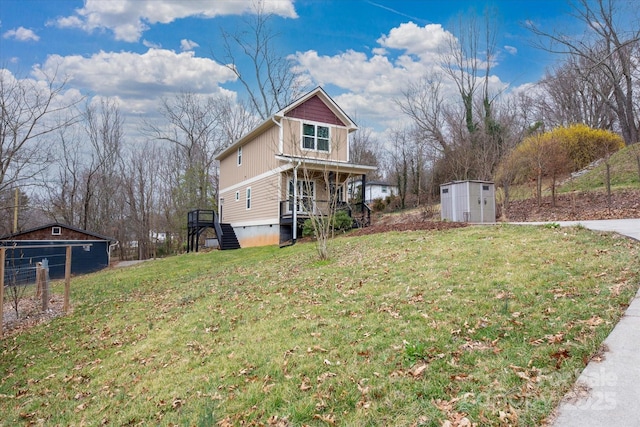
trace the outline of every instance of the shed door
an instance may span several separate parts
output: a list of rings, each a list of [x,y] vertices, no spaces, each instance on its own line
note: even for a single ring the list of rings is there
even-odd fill
[[[481,191],[482,197],[482,216],[483,214],[482,222],[487,223],[491,223],[495,222],[496,213],[495,212],[495,189],[494,185],[485,183],[481,185],[483,190]]]
[[[470,209],[469,218],[469,222],[476,223],[482,223],[483,211],[484,205],[482,201],[482,185],[478,183],[469,182],[469,211]]]

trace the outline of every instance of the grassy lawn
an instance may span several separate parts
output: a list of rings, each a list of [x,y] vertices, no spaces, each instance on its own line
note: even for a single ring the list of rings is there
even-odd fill
[[[610,160],[611,186],[612,190],[632,188],[637,188],[640,184],[638,173],[638,166],[635,153],[639,148],[635,146],[629,146],[615,153]],[[559,192],[606,190],[606,165],[602,161],[597,167],[582,176],[572,179],[565,185],[559,188]]]
[[[338,238],[331,242],[332,260],[317,262],[313,243],[281,249],[270,247],[185,255],[76,278],[72,281],[72,314],[0,341],[0,425],[238,425],[440,426],[448,419],[454,426],[465,417],[478,425],[541,425],[615,324],[637,290],[640,271],[638,244],[626,239],[575,228],[492,226],[463,228],[444,232],[396,232],[353,238]]]

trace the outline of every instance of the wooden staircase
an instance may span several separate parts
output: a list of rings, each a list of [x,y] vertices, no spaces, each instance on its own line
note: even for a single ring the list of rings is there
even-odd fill
[[[221,250],[240,249],[240,245],[237,239],[237,237],[233,228],[230,224],[226,223],[221,223],[220,226],[222,235],[218,237],[219,244]]]
[[[218,241],[220,250],[239,249],[240,246],[233,228],[230,224],[226,223],[222,224],[218,222],[217,214],[212,210],[193,210],[188,213],[188,229],[187,252],[193,251],[198,252],[198,246],[200,235],[208,228],[214,228]]]

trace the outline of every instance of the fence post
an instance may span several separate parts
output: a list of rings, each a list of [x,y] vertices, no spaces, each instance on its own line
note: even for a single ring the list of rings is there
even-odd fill
[[[69,308],[70,287],[71,271],[71,259],[72,247],[67,245],[66,250],[65,275],[64,303],[63,310],[66,314]]]
[[[0,338],[4,337],[3,336],[3,325],[4,321],[3,317],[4,295],[4,274],[6,247],[0,247]]]
[[[39,263],[38,278],[38,286],[42,293],[42,311],[48,311],[49,294],[48,271],[48,259],[43,259],[41,263]]]
[[[41,275],[42,267],[42,262],[37,262],[36,265],[36,298],[37,298],[41,297],[42,293],[42,279]]]

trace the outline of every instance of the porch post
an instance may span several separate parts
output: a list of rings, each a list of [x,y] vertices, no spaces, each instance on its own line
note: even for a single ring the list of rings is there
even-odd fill
[[[292,225],[292,240],[295,244],[297,237],[297,196],[297,171],[300,164],[299,162],[294,168],[293,179],[293,194]]]
[[[362,198],[361,213],[364,219],[365,210],[366,190],[366,174],[362,174],[362,178],[361,190]]]

